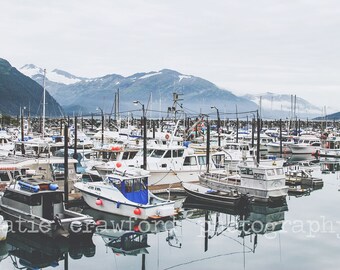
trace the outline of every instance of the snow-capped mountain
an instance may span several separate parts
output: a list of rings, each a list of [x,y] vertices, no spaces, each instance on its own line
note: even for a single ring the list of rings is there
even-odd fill
[[[198,112],[211,113],[211,105],[220,108],[220,112],[230,113],[235,112],[236,105],[239,112],[259,110],[263,118],[274,119],[293,117],[293,111],[294,105],[292,105],[291,95],[280,95],[267,92],[266,94],[238,96],[227,90],[219,88],[214,84],[201,78],[190,75],[185,75],[173,70],[165,69],[156,71],[137,73],[127,77],[116,74],[111,74],[96,78],[86,78],[78,77],[67,72],[55,68],[53,71],[46,73],[46,87],[50,94],[65,108],[69,111],[79,111],[80,106],[83,108],[82,113],[94,112],[97,107],[101,107],[106,112],[112,111],[115,93],[119,88],[120,94],[120,102],[121,110],[133,110],[132,100],[139,100],[146,104],[150,102],[153,110],[166,111],[172,104],[172,96],[174,92],[183,94],[183,108],[191,112]],[[307,117],[313,117],[322,115],[322,110],[297,96],[295,115],[302,118]],[[44,70],[31,64],[24,66],[19,70],[42,85]]]
[[[60,84],[68,85],[87,80],[89,80],[88,78],[78,77],[67,72],[62,70],[56,69],[54,69],[54,70],[46,72],[46,78],[48,81]],[[36,66],[32,64],[27,64],[23,66],[18,70],[27,76],[39,82],[44,75],[44,69]]]
[[[19,115],[24,106],[28,109],[31,116],[35,116],[42,115],[42,107],[43,88],[34,80],[23,74],[10,64],[7,60],[0,58],[0,93],[1,97],[0,102],[0,112],[10,115]],[[64,115],[63,109],[56,101],[48,91],[46,93],[46,105],[46,116],[51,117],[61,116]],[[37,68],[34,72],[40,72]]]

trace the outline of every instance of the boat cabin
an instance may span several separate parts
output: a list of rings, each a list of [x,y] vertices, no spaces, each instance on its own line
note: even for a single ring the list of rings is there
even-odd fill
[[[121,175],[109,175],[106,180],[115,186],[124,196],[124,197],[133,202],[143,204],[147,204],[149,200],[148,187],[148,176],[140,176],[124,175],[124,173]],[[97,187],[89,186],[89,189]]]
[[[283,187],[285,186],[285,174],[283,168],[281,167],[268,166],[268,167],[263,166],[259,167],[253,166],[240,166],[241,185],[244,186],[265,189],[269,189]]]
[[[18,180],[15,184],[15,188],[10,188],[6,189],[2,198],[2,203],[11,207],[30,214],[41,217],[48,220],[54,220],[57,213],[59,218],[65,218],[64,214],[63,196],[63,192],[55,189],[59,188],[54,184],[46,182],[38,183],[32,179],[28,179],[26,180]]]

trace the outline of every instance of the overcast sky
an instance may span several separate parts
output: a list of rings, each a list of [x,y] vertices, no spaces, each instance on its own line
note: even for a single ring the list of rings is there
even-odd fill
[[[0,0],[1,13],[0,22],[0,57],[6,59],[17,68],[30,63],[50,70],[57,68],[67,71],[77,76],[96,77],[114,73],[126,76],[138,72],[157,71],[164,68],[174,69],[184,74],[202,77],[238,95],[248,93],[257,94],[269,91],[274,93],[295,94],[319,106],[331,106],[336,112],[340,110],[340,1],[336,0],[192,0],[43,0]]]

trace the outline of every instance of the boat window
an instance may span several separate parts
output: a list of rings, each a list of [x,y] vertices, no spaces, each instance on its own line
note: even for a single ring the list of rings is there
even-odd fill
[[[264,175],[265,177],[265,175],[261,173],[254,173],[254,179],[265,179]]]
[[[110,152],[109,159],[110,160],[114,161],[117,160],[118,153],[116,152],[112,152],[111,154]]]
[[[148,178],[137,178],[139,179],[134,179],[133,182],[133,190],[131,191],[136,192],[141,191],[146,189],[146,183],[147,185],[146,180]]]
[[[122,159],[125,160],[132,159],[136,156],[137,152],[135,151],[131,152],[124,152],[123,155]]]
[[[241,145],[240,148],[240,150],[249,150],[249,146],[247,145]]]
[[[194,156],[189,156],[185,158],[183,165],[186,166],[196,166],[197,164],[196,157]]]
[[[240,169],[241,173],[241,174],[252,175],[253,175],[253,170],[249,168],[242,168]]]
[[[277,168],[276,171],[277,175],[283,175],[284,173],[283,168]]]
[[[0,171],[0,181],[7,181],[5,182],[10,181],[9,175],[7,171]]]
[[[125,192],[127,193],[132,192],[133,188],[132,190],[133,184],[133,180],[125,180]]]
[[[199,165],[206,165],[206,156],[198,156],[198,161]]]
[[[61,193],[57,193],[53,194],[47,194],[47,196],[51,196],[51,199],[54,204],[62,203],[63,199],[63,197]]]
[[[87,188],[93,190],[95,188],[92,186],[90,186]]]
[[[269,169],[271,170],[267,170],[267,174],[268,176],[272,176],[275,175],[275,170],[273,169]]]
[[[146,188],[147,190],[148,182],[148,177],[143,177],[142,180],[142,184],[145,190]]]
[[[171,150],[167,150],[164,156],[164,158],[171,158]]]
[[[154,150],[152,149],[147,149],[147,156],[151,156]],[[143,156],[143,149],[141,152],[141,156]]]
[[[41,205],[41,196],[31,196],[30,205],[33,206],[37,206]]]
[[[101,191],[101,189],[97,187],[95,187],[96,192],[97,191]]]
[[[224,166],[224,160],[225,156],[221,154],[217,155],[213,155],[212,157],[212,160],[214,164],[217,168],[220,168]]]
[[[4,194],[4,197],[18,202],[21,203],[25,204],[30,205],[30,196],[26,196],[26,195],[14,192],[8,191],[7,190]],[[40,200],[40,196],[35,196],[38,197]]]
[[[159,150],[158,149],[154,150],[154,151],[151,155],[151,157],[161,158],[165,152],[164,150]]]

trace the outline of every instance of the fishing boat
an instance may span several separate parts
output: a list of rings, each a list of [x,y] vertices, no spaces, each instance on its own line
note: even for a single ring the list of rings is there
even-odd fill
[[[288,188],[285,184],[285,176],[283,167],[277,166],[251,165],[244,164],[246,165],[239,165],[239,173],[235,175],[231,175],[226,173],[213,173],[207,172],[199,175],[200,183],[205,186],[214,189],[222,191],[229,191],[230,189],[234,189],[242,194],[246,194],[252,197],[252,200],[257,201],[262,201],[266,202],[280,200],[284,199],[288,193]]]
[[[215,152],[210,154],[209,163],[206,159],[206,153],[200,152],[195,152],[195,150],[181,145],[175,145],[170,143],[167,145],[161,145],[157,144],[149,145],[147,149],[147,169],[150,173],[149,180],[149,186],[176,185],[176,184],[180,185],[180,182],[191,182],[196,180],[199,173],[206,170],[208,162],[210,170],[218,171],[224,168],[225,152]],[[143,150],[140,150],[136,156],[132,159],[128,160],[114,161],[99,165],[94,166],[100,175],[105,176],[111,172],[116,168],[123,167],[129,167],[142,168],[144,163],[143,158]]]
[[[316,153],[316,155],[318,155],[322,157],[333,157],[337,158],[340,157],[340,137],[338,136],[328,136],[327,139],[322,142],[322,147]]]
[[[9,185],[0,197],[0,204],[1,210],[5,217],[12,223],[13,227],[17,227],[19,231],[28,231],[34,233],[41,233],[53,238],[60,237],[68,237],[74,235],[87,235],[92,236],[95,228],[95,223],[92,217],[65,209],[63,201],[63,192],[59,190],[57,185],[52,182],[29,178],[22,177],[18,177],[15,182]]]
[[[315,154],[315,152],[321,148],[321,143],[320,139],[315,136],[303,135],[305,136],[298,137],[298,142],[294,144],[290,144],[287,146],[291,149],[291,153],[294,154]]]
[[[234,189],[226,190],[222,191],[209,188],[198,184],[190,183],[182,183],[182,186],[189,196],[191,196],[198,200],[203,201],[207,203],[211,203],[223,206],[234,206],[239,205],[242,201],[246,201],[246,196],[243,196],[238,192]]]
[[[27,232],[23,233],[15,232],[17,233],[9,233],[6,243],[7,256],[9,256],[13,264],[12,269],[60,269],[58,268],[68,269],[68,260],[65,258],[69,257],[73,260],[80,260],[83,256],[89,258],[95,256],[96,248],[91,238],[85,238],[79,237],[75,239],[71,238],[61,238],[55,239],[40,235],[32,234]]]
[[[148,181],[149,173],[145,170],[138,168],[126,168],[126,170],[115,170],[110,174],[106,175],[103,181],[95,182],[78,182],[74,185],[82,194],[84,200],[91,208],[109,213],[132,217],[139,219],[154,219],[172,216],[175,214],[174,201],[167,200],[157,197],[148,190]]]

